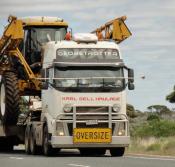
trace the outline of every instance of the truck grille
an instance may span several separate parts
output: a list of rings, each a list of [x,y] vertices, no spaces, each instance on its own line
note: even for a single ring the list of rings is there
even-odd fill
[[[108,113],[109,109],[106,105],[105,107],[103,106],[97,106],[99,107],[93,106],[85,106],[87,107],[83,106],[84,107],[77,106],[76,109],[77,116],[76,117],[77,120],[106,120],[108,119],[108,115],[105,114]],[[69,120],[71,119],[72,121],[73,117],[73,112],[72,110],[71,114],[67,115],[63,115],[59,118],[62,120]],[[93,115],[88,115],[89,113],[93,113]],[[80,114],[83,113],[83,115],[77,115]],[[103,115],[101,115],[97,114],[100,113]],[[86,114],[87,112],[87,116]],[[104,116],[103,114],[104,113]]]
[[[100,106],[96,107],[92,106],[94,107],[76,107],[76,112],[79,113],[95,113],[93,112],[98,113],[104,113],[108,112],[108,107]]]
[[[92,106],[94,107],[78,107],[80,106],[76,107],[76,112],[79,113],[88,113],[86,114],[91,113],[98,113],[96,114],[101,113],[108,113],[108,107],[100,106],[96,107]],[[88,119],[95,120],[107,120],[108,118],[108,116],[106,115],[77,115],[77,120],[90,120]]]

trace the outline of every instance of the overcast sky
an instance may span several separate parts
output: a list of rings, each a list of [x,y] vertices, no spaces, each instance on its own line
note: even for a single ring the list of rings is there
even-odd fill
[[[165,96],[172,91],[175,80],[175,0],[0,0],[0,34],[2,34],[3,28],[6,22],[8,15],[11,14],[21,17],[22,16],[57,16],[62,18],[68,22],[70,27],[72,27],[74,32],[89,32],[105,22],[118,16],[127,15],[127,23],[133,35],[121,44],[120,45],[123,57],[127,65],[135,69],[135,83],[136,89],[133,91],[128,91],[128,102],[134,105],[136,109],[146,110],[146,107],[153,104],[159,104],[166,105],[172,108],[175,106],[170,104],[165,100]],[[142,74],[147,77],[143,80],[141,78]]]

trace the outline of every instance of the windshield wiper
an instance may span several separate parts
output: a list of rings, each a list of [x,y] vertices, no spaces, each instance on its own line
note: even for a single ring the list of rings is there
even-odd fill
[[[110,87],[115,88],[120,88],[121,86],[122,85],[118,85],[115,83],[104,83],[104,87],[108,87],[112,88]]]

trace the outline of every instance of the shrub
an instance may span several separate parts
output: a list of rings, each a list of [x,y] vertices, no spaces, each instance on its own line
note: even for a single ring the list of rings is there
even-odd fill
[[[164,147],[165,150],[171,150],[171,149],[175,150],[175,141],[173,140],[171,140],[167,142]]]
[[[159,120],[153,120],[151,121],[147,121],[149,122],[140,125],[136,127],[134,127],[132,136],[139,137],[152,137],[150,136],[158,137],[162,137],[175,136],[175,121]]]
[[[150,114],[149,116],[148,114],[147,120],[149,121],[158,120],[159,122],[160,119],[158,115],[156,114]]]
[[[135,107],[129,104],[127,104],[127,109],[126,113],[127,111],[127,116],[131,118],[133,118],[137,117],[137,114],[134,108]]]
[[[146,150],[149,151],[160,151],[161,149],[161,144],[159,143],[156,143],[149,145]]]

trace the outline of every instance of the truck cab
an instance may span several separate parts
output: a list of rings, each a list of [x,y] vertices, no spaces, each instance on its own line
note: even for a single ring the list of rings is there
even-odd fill
[[[121,56],[120,50],[118,46],[115,42],[103,41],[98,41],[95,36],[91,35],[80,36],[74,38],[74,41],[65,41],[49,42],[45,47],[43,66],[43,76],[42,105],[41,122],[44,122],[44,126],[47,126],[47,132],[49,137],[45,140],[49,142],[51,147],[45,147],[46,155],[49,148],[78,148],[82,154],[103,153],[108,149],[110,150],[112,156],[122,156],[130,141],[129,128],[129,124],[126,112],[126,90],[127,86],[131,91],[134,87],[133,70],[126,67]]]

